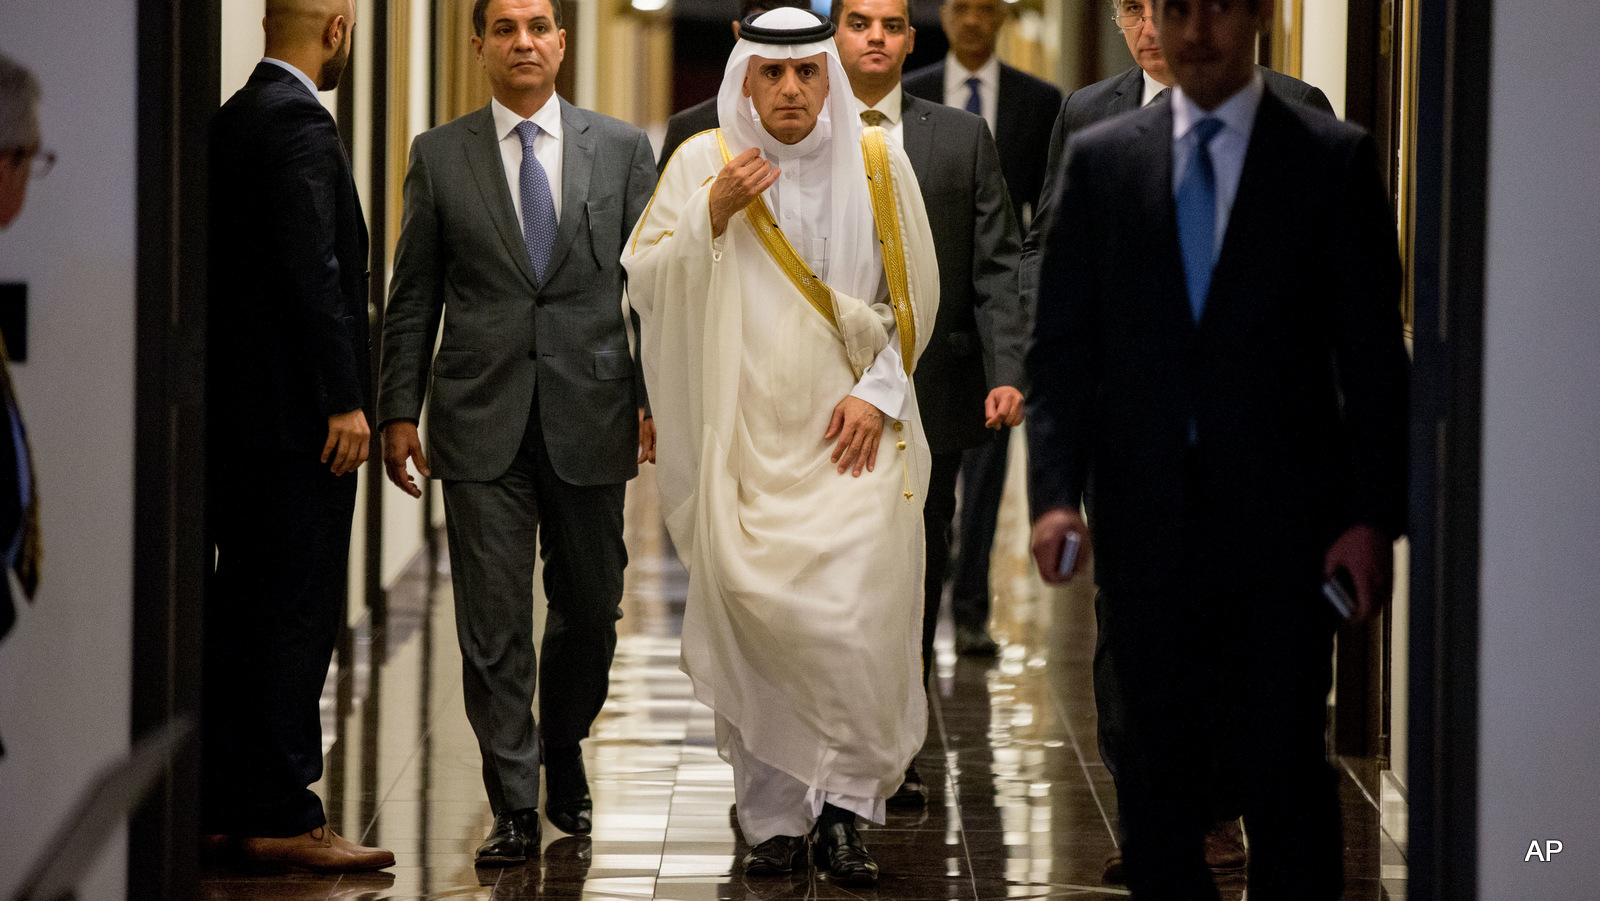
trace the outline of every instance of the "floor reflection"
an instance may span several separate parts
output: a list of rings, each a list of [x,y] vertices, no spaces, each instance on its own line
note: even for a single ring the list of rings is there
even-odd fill
[[[541,855],[523,867],[475,870],[472,853],[493,822],[482,788],[479,754],[465,715],[446,560],[417,562],[393,588],[384,621],[363,623],[344,646],[324,703],[328,766],[317,789],[338,832],[395,851],[398,865],[390,872],[347,877],[252,876],[216,867],[205,872],[202,899],[589,899],[705,901],[775,901],[873,898],[900,901],[1125,897],[1126,890],[1099,882],[1105,860],[1115,852],[1116,796],[1095,748],[1095,714],[1089,682],[1093,643],[1092,609],[1085,590],[1047,591],[1030,570],[1019,472],[1012,473],[994,564],[994,634],[1005,644],[999,660],[975,661],[954,656],[948,636],[941,634],[928,740],[917,762],[930,790],[926,811],[891,813],[888,823],[864,833],[885,874],[875,891],[841,890],[814,876],[747,882],[737,862],[747,849],[734,823],[731,770],[716,756],[712,713],[694,702],[676,660],[687,578],[664,535],[649,470],[629,487],[627,593],[609,701],[585,749],[595,807],[593,836],[568,838],[546,824]],[[1387,836],[1396,800],[1368,761],[1345,766],[1348,899],[1404,898],[1404,848]],[[1229,885],[1222,897],[1240,899],[1242,886]]]

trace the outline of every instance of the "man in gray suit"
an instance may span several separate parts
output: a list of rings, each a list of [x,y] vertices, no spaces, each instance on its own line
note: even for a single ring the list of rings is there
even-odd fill
[[[1017,264],[1020,238],[993,137],[980,116],[913,96],[901,89],[902,68],[915,40],[906,0],[833,0],[832,16],[839,28],[835,38],[863,120],[884,127],[891,139],[901,144],[915,171],[929,216],[940,277],[940,305],[934,332],[914,374],[923,424],[933,456],[924,514],[927,548],[922,646],[925,684],[931,668],[933,640],[949,556],[950,530],[956,506],[956,482],[964,450],[987,441],[988,430],[1020,424],[1022,364],[1028,324],[1018,297]],[[925,787],[913,764],[892,804],[908,806],[926,803]]]
[[[626,562],[622,533],[625,483],[653,453],[653,427],[646,417],[642,376],[631,353],[622,303],[621,247],[655,188],[654,159],[642,130],[556,98],[553,83],[566,47],[560,5],[549,0],[476,0],[473,45],[492,85],[491,104],[416,138],[405,184],[404,214],[384,332],[379,410],[387,474],[403,490],[420,497],[406,462],[443,483],[467,713],[479,741],[495,826],[476,854],[479,865],[515,864],[538,850],[540,762],[547,780],[546,815],[568,834],[590,832],[591,806],[579,746],[606,697]],[[536,532],[549,607],[538,674],[541,727],[532,716],[536,660],[530,613]],[[433,391],[426,457],[416,430],[426,390]],[[444,324],[438,354],[432,353],[441,318]]]
[[[1021,270],[1022,296],[1030,315],[1036,309],[1043,244],[1056,215],[1068,141],[1076,133],[1096,123],[1165,99],[1176,80],[1160,50],[1151,0],[1111,0],[1113,18],[1123,34],[1136,64],[1125,72],[1074,91],[1064,100],[1051,137],[1045,180],[1037,214],[1024,241]],[[1096,596],[1097,622],[1101,624],[1094,662],[1094,682],[1098,722],[1098,744],[1101,757],[1114,779],[1119,775],[1124,748],[1125,707],[1103,628],[1106,617],[1105,598]],[[1215,785],[1213,789],[1213,825],[1204,838],[1206,862],[1216,876],[1241,874],[1248,863],[1235,792],[1229,785]],[[1263,67],[1257,67],[1266,84],[1279,96],[1332,115],[1332,107],[1322,91],[1302,81]],[[1102,876],[1107,883],[1123,883],[1123,864],[1120,852],[1109,857]]]

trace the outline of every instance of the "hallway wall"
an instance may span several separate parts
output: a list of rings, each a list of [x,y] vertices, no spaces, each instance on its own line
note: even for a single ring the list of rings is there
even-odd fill
[[[1538,901],[1592,897],[1600,872],[1600,781],[1595,764],[1600,748],[1600,667],[1595,666],[1600,574],[1600,329],[1599,281],[1600,185],[1593,164],[1600,137],[1600,94],[1555,86],[1593,84],[1593,49],[1600,40],[1600,7],[1543,0],[1495,4],[1490,73],[1486,270],[1483,448],[1479,817],[1479,898]],[[1531,841],[1565,843],[1552,863],[1526,859]]]
[[[41,590],[34,606],[20,605],[17,627],[0,645],[0,732],[8,753],[0,762],[0,897],[10,897],[12,887],[98,768],[127,752],[130,723],[134,438],[136,5],[115,0],[90,0],[66,5],[40,0],[0,2],[0,49],[30,68],[42,82],[42,143],[58,153],[58,163],[45,179],[32,182],[25,208],[10,229],[0,233],[0,282],[28,282],[29,359],[12,370],[32,446],[41,501],[44,555]],[[80,896],[85,901],[123,897],[125,843],[119,830]]]

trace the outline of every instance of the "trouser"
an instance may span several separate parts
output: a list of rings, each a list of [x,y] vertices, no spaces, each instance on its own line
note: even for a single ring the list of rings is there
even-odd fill
[[[928,491],[924,509],[924,521],[926,545],[925,580],[925,597],[922,636],[923,682],[925,686],[932,671],[934,641],[942,599],[943,586],[950,558],[951,528],[956,510],[956,484],[962,461],[962,451],[932,453]]]
[[[716,718],[718,746],[725,753],[734,773],[736,812],[741,832],[748,844],[754,846],[775,836],[803,836],[810,832],[824,804],[830,804],[880,824],[885,821],[886,804],[883,798],[865,798],[815,790],[799,779],[754,757],[745,746],[738,728],[718,714]]]
[[[958,542],[951,596],[952,616],[957,626],[973,629],[986,629],[990,614],[990,562],[999,508],[1004,494],[1010,433],[1010,427],[1004,427],[983,443],[964,452],[960,470],[961,502],[957,532]]]
[[[536,409],[531,412],[522,444],[508,471],[490,482],[445,481],[443,486],[459,645],[462,653],[466,713],[480,745],[487,796],[494,812],[537,807],[541,745],[551,754],[575,752],[600,710],[607,694],[627,558],[623,537],[624,483],[582,486],[563,481],[550,463]],[[532,595],[536,545],[544,562],[544,586],[548,608],[540,655],[535,652],[532,624]],[[537,669],[540,727],[532,715]]]
[[[326,823],[322,802],[308,788],[321,777],[323,765],[319,703],[345,607],[349,546],[358,475],[334,476],[315,453],[280,451],[235,461],[236,449],[215,456],[210,479],[211,525],[217,556],[206,599],[203,706],[202,827],[207,833],[275,837],[299,835]]]

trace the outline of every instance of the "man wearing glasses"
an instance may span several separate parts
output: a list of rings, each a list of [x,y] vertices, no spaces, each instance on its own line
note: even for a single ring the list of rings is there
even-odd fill
[[[4,562],[0,569],[0,638],[7,634],[16,619],[9,580],[3,573],[14,570],[25,597],[31,601],[38,587],[39,523],[32,468],[26,437],[10,379],[8,358],[0,342],[0,434],[0,552]],[[0,53],[0,230],[10,226],[23,206],[30,177],[43,177],[54,163],[54,154],[41,149],[37,108],[41,89],[31,72]]]
[[[1052,134],[1038,211],[1025,239],[1021,271],[1023,301],[1030,313],[1037,305],[1040,249],[1056,213],[1063,158],[1069,137],[1088,126],[1121,113],[1166,99],[1175,80],[1160,49],[1151,0],[1112,0],[1113,20],[1121,30],[1136,64],[1125,72],[1072,92],[1063,103]],[[1219,876],[1242,873],[1246,863],[1246,852],[1234,793],[1218,785],[1213,806],[1213,826],[1206,836],[1205,849],[1208,866]],[[1119,770],[1119,743],[1123,721],[1121,695],[1113,681],[1110,656],[1103,640],[1097,646],[1094,668],[1101,757],[1115,779]],[[1321,90],[1297,79],[1259,66],[1255,69],[1277,95],[1332,115],[1333,108]],[[1102,877],[1108,883],[1122,883],[1122,859],[1119,852],[1108,860]],[[1097,620],[1104,621],[1103,599],[1096,598]]]

